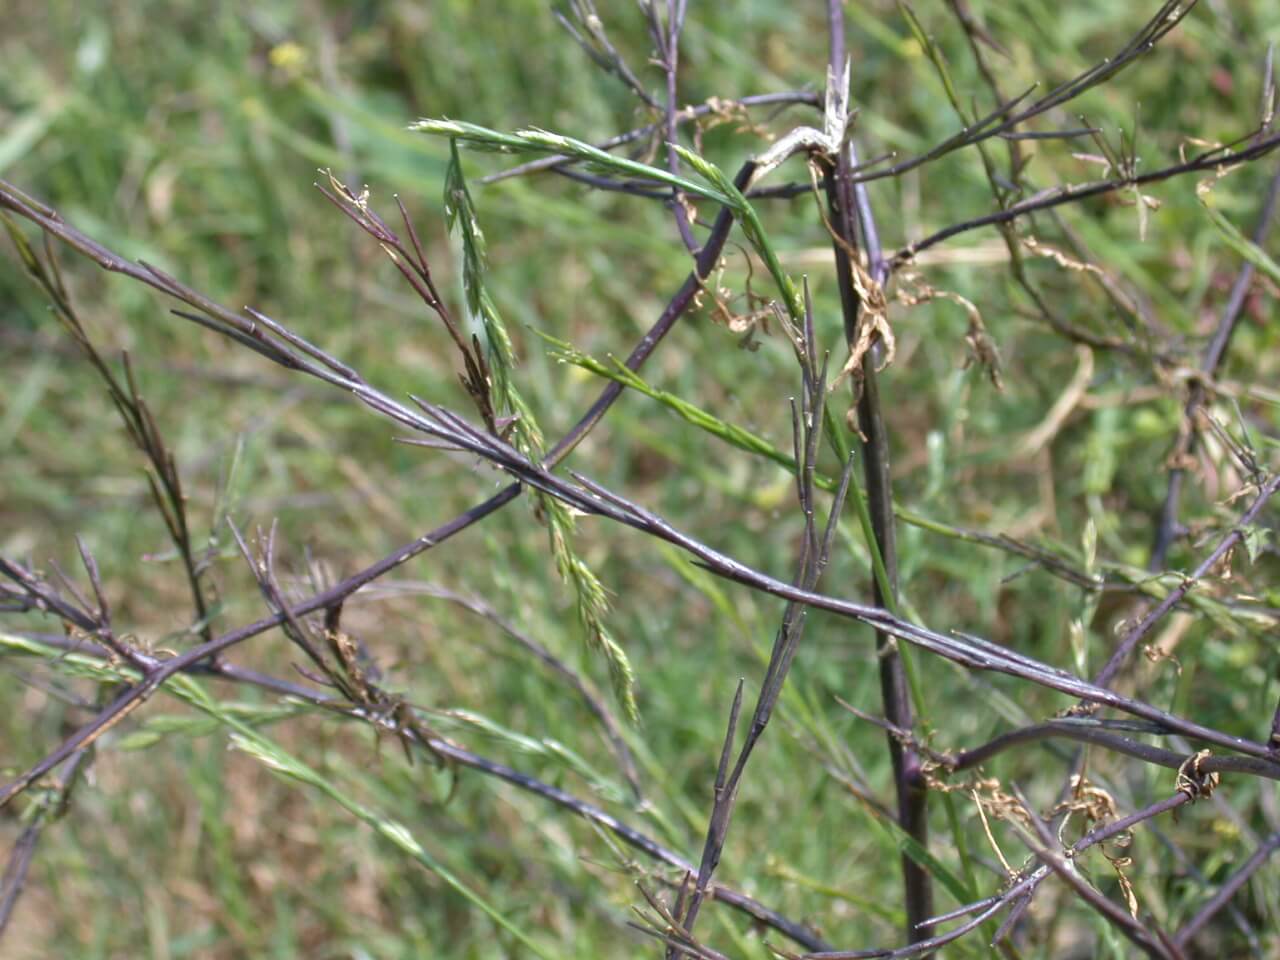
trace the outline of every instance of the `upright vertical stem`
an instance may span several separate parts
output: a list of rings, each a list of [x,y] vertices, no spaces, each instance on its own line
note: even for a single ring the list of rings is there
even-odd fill
[[[887,574],[887,597],[878,579],[873,580],[876,605],[895,611],[898,604],[896,545],[888,434],[881,408],[876,368],[877,350],[869,351],[862,361],[861,376],[852,382],[861,387],[856,406],[861,433],[865,491],[877,548]],[[855,224],[861,228],[861,247],[867,253],[868,271],[877,285],[886,282],[888,274],[865,184],[851,184],[851,171],[857,160],[851,143],[838,153],[834,175],[829,172],[825,182],[835,236],[833,248],[840,290],[846,338],[851,347],[857,340],[860,306],[850,254],[860,242]],[[919,755],[890,733],[888,743],[896,788],[898,820],[903,830],[924,848],[928,843],[927,794],[922,781]],[[894,638],[877,631],[876,644],[885,717],[895,729],[910,730],[914,724],[906,673]],[[923,867],[904,853],[902,859],[908,942],[914,943],[929,938],[932,931],[924,922],[933,914],[930,876]],[[829,77],[836,78],[843,73],[845,58],[843,10],[841,0],[827,0],[830,42]]]

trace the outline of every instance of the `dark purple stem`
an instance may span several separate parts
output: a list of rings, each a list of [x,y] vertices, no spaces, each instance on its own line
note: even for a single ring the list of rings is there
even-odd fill
[[[888,432],[880,402],[875,349],[864,358],[860,374],[853,381],[858,392],[857,411],[862,440],[865,491],[876,543],[893,596],[884,596],[878,578],[873,578],[875,605],[891,610],[897,607],[897,557]],[[858,243],[858,226],[873,282],[883,284],[888,274],[866,185],[852,182],[851,171],[858,162],[852,142],[839,150],[834,175],[827,178],[827,194],[835,232],[833,247],[843,311],[845,338],[851,349],[858,340],[861,306],[855,285],[850,252]],[[887,738],[893,768],[899,825],[924,848],[928,848],[927,791],[922,780],[919,753],[891,734]],[[885,716],[898,729],[911,730],[913,719],[908,683],[896,642],[888,633],[877,631],[876,646]],[[926,921],[933,915],[931,879],[927,870],[904,852],[901,858],[909,941],[927,940],[933,932]],[[837,83],[845,68],[844,14],[842,0],[828,0],[829,83]]]
[[[667,13],[665,39],[663,54],[666,83],[665,114],[668,170],[674,175],[680,175],[680,162],[674,146],[677,142],[677,79],[679,55],[679,40],[685,16],[687,0],[667,0]],[[671,201],[678,230],[683,243],[690,253],[697,254],[698,245],[693,233],[684,196],[679,190],[674,190]]]

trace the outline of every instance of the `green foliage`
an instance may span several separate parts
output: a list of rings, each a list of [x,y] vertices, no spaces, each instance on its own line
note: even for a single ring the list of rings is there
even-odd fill
[[[499,409],[513,420],[510,428],[517,448],[534,462],[544,459],[544,439],[533,413],[515,385],[513,370],[515,360],[511,338],[485,286],[484,237],[478,224],[454,138],[450,144],[450,165],[447,172],[444,199],[450,226],[461,237],[463,250],[463,279],[469,311],[485,332],[490,354],[488,367],[492,372]],[[537,509],[548,530],[550,548],[561,579],[572,586],[576,610],[592,648],[604,656],[616,693],[631,721],[639,721],[634,688],[634,672],[621,645],[613,638],[603,620],[609,605],[599,578],[573,549],[573,518],[567,506],[552,498],[536,492]],[[420,122],[414,129],[424,129]]]

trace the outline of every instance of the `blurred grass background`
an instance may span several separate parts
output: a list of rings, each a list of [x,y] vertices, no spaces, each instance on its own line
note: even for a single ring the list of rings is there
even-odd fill
[[[157,264],[226,305],[252,304],[321,344],[387,390],[462,405],[452,349],[380,252],[311,187],[319,167],[369,190],[385,214],[398,194],[413,213],[439,280],[460,304],[459,265],[446,235],[441,198],[447,145],[403,131],[418,116],[461,118],[504,131],[531,124],[592,141],[648,121],[629,92],[596,68],[533,0],[236,3],[9,1],[0,48],[0,172],[112,249]],[[183,711],[159,699],[102,746],[67,818],[49,831],[4,950],[12,957],[481,957],[522,954],[483,915],[343,813],[232,751],[221,733],[154,721]],[[1143,566],[1182,402],[1143,359],[1096,352],[1088,397],[1040,453],[1019,456],[1017,443],[1041,422],[1081,363],[1077,350],[1030,317],[994,231],[975,231],[921,259],[927,282],[975,301],[1004,358],[1004,392],[964,365],[964,310],[944,300],[895,314],[899,359],[884,375],[900,503],[926,517],[1050,544],[1079,559],[1083,527],[1092,519],[1105,562]],[[632,811],[582,704],[480,619],[406,591],[352,604],[347,619],[413,703],[488,717],[487,731],[457,714],[439,722],[474,749],[605,805],[696,860],[728,704],[739,675],[755,690],[782,605],[703,577],[632,533],[584,521],[580,548],[615,596],[611,623],[636,665],[643,725],[630,732],[650,804]],[[496,478],[471,463],[392,443],[393,431],[339,394],[285,373],[170,315],[159,296],[64,256],[69,284],[104,353],[130,352],[143,391],[177,455],[195,521],[206,525],[237,449],[234,514],[243,529],[279,518],[286,563],[302,571],[305,551],[340,578],[489,494]],[[96,552],[120,624],[157,648],[183,644],[190,603],[140,466],[94,378],[11,256],[0,261],[0,553],[73,567],[76,534]],[[895,840],[841,778],[892,794],[881,733],[840,709],[832,694],[873,713],[880,707],[869,632],[815,616],[777,721],[749,773],[719,876],[843,944],[896,943],[901,911]],[[491,290],[519,341],[521,386],[551,437],[570,427],[601,384],[548,358],[540,330],[598,356],[626,353],[689,269],[667,211],[544,175],[478,187],[502,158],[464,156],[490,246]],[[656,948],[623,926],[639,895],[597,834],[534,798],[465,771],[448,803],[449,779],[338,721],[312,716],[272,727],[271,735],[412,828],[434,855],[555,953],[625,957]],[[643,397],[626,395],[571,463],[744,561],[788,578],[800,527],[787,474],[722,446]],[[1138,126],[1143,170],[1170,164],[1191,140],[1231,141],[1257,124],[1263,55],[1280,30],[1276,0],[1205,1],[1153,54],[1053,119],[1068,127],[1080,113],[1113,138]],[[900,547],[904,594],[931,626],[972,630],[1071,669],[1097,669],[1122,609],[1093,601],[1018,558],[903,526]],[[1195,362],[1237,267],[1184,180],[1163,184],[1144,239],[1133,206],[1100,199],[1038,222],[1037,237],[1062,247],[1067,228],[1144,308],[1167,346]],[[681,101],[821,87],[827,54],[823,4],[692,4],[681,54]],[[521,502],[401,571],[400,578],[485,596],[503,614],[606,688],[598,662],[588,656],[528,504]],[[644,377],[789,449],[787,399],[796,389],[794,366],[777,331],[743,340],[703,312],[677,328]],[[895,3],[847,3],[861,155],[913,154],[950,135],[959,124]],[[1008,91],[1056,84],[1110,53],[1150,15],[1142,4],[971,1],[1010,56],[1000,61]],[[1140,674],[1149,699],[1237,732],[1276,699],[1277,650],[1248,632],[1195,624],[1179,642],[1180,674],[1167,661]],[[871,189],[885,244],[898,246],[993,205],[977,154],[968,150]],[[939,748],[976,744],[1018,717],[1051,715],[1065,699],[921,658]],[[0,763],[8,774],[32,763],[83,717],[81,688],[18,664],[0,683]],[[761,207],[790,271],[809,276],[828,348],[843,357],[828,243],[810,197]],[[1236,822],[1202,804],[1171,829],[1209,877],[1248,857],[1241,835],[1265,828],[1266,789],[1240,783],[1231,793]],[[1132,322],[1087,278],[1035,259],[1030,274],[1072,324],[1127,338]],[[1199,890],[1151,834],[1138,836],[1132,875],[1145,908],[1176,919],[1195,909]],[[1280,357],[1269,289],[1252,299],[1222,379],[1273,385]],[[797,108],[705,131],[706,154],[728,169],[810,115]],[[992,106],[946,5],[920,2],[916,13],[944,50],[962,96]],[[220,630],[264,612],[238,557],[226,549],[215,566]],[[1172,781],[1098,754],[1089,769],[1126,810],[1170,790]],[[661,84],[635,4],[600,2],[611,35],[653,91]],[[1274,160],[1218,185],[1217,207],[1249,231]],[[1100,174],[1061,142],[1030,145],[1037,188]],[[1192,488],[1183,516],[1204,528],[1220,521],[1230,474],[1213,473]],[[866,557],[856,541],[831,566],[824,588],[849,598],[869,595]],[[743,956],[768,956],[759,934],[719,906],[703,932]],[[285,674],[295,655],[274,633],[237,648],[236,660]],[[1047,754],[1005,754],[990,769],[1006,781],[1032,783]],[[1275,930],[1276,871],[1255,881],[1250,908]],[[1098,956],[1124,952],[1083,913],[1077,926]],[[1255,401],[1241,407],[1260,438],[1275,430],[1275,406]],[[743,255],[730,248],[725,284],[742,288]],[[1046,888],[1033,923],[1049,925],[1058,893]],[[964,828],[983,857],[974,811],[962,803]],[[1073,653],[1071,622],[1082,621],[1087,650]],[[944,828],[936,854],[955,867]],[[978,940],[954,955],[986,955]]]

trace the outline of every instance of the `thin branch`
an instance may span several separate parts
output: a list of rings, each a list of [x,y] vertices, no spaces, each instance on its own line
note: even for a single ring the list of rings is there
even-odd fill
[[[955,134],[924,153],[886,168],[858,174],[857,179],[862,182],[898,176],[960,149],[980,143],[990,138],[1014,132],[1016,127],[1076,98],[1088,90],[1106,82],[1154,48],[1159,41],[1177,26],[1196,4],[1198,0],[1167,0],[1156,12],[1116,54],[1106,58],[1065,83],[1061,84],[1039,99],[1020,109],[1015,109],[1035,91],[1035,86],[1000,104],[987,115],[964,127]]]
[[[1217,913],[1223,909],[1240,889],[1270,858],[1280,847],[1280,831],[1268,837],[1246,862],[1226,880],[1193,917],[1174,936],[1175,942],[1181,947],[1186,947]]]
[[[1215,148],[1188,160],[1143,175],[1113,178],[1081,184],[1053,188],[996,212],[950,225],[906,246],[893,255],[888,263],[892,272],[907,264],[919,253],[957,235],[983,227],[1006,223],[1036,212],[1123,190],[1139,188],[1185,174],[1210,171],[1252,161],[1271,153],[1280,145],[1280,134],[1276,134],[1239,149]]]
[[[807,620],[807,609],[795,602],[787,603],[744,741],[730,772],[728,765],[741,703],[741,682],[735,696],[715,781],[714,797],[695,885],[682,916],[677,917],[682,935],[692,938],[698,913],[722,854],[740,787],[749,761],[772,716],[800,644]],[[795,584],[806,590],[815,589],[828,563],[834,534],[853,470],[852,458],[847,462],[831,506],[825,531],[819,536],[814,509],[816,465],[823,428],[827,389],[826,362],[818,369],[812,305],[806,284],[804,330],[796,331],[795,354],[801,369],[803,387],[799,406],[793,401],[793,442],[797,451],[796,487],[804,525]],[[668,951],[669,960],[679,956],[674,949]]]
[[[461,594],[437,584],[419,582],[391,583],[383,580],[377,589],[386,591],[391,595],[409,593],[439,598],[461,607],[497,626],[506,636],[533,655],[535,659],[564,680],[576,692],[587,708],[597,719],[617,759],[623,775],[632,791],[633,799],[637,804],[643,803],[644,799],[635,762],[624,738],[621,725],[601,697],[586,680],[543,645],[479,597]]]
[[[1226,354],[1252,285],[1256,270],[1254,263],[1245,260],[1232,286],[1213,336],[1205,350],[1200,366],[1201,378],[1191,381],[1180,432],[1168,459],[1171,464],[1166,495],[1161,507],[1149,563],[1149,569],[1158,570],[1165,568],[1168,551],[1181,532],[1179,517],[1180,498],[1186,475],[1185,463],[1194,453],[1197,440],[1197,415],[1206,398],[1205,380],[1213,380]],[[1255,245],[1262,246],[1271,230],[1280,198],[1280,167],[1272,176],[1260,215],[1251,237]]]
[[[1094,888],[1078,871],[1047,824],[1022,801],[1035,837],[1024,836],[1024,841],[1032,852],[1076,893],[1077,897],[1088,905],[1144,952],[1158,960],[1182,960],[1182,953],[1157,930],[1152,929]],[[1009,819],[1016,832],[1026,832],[1016,818]]]
[[[437,736],[422,739],[420,731],[400,724],[395,718],[344,708],[338,698],[330,694],[221,661],[205,661],[189,663],[181,669],[184,673],[255,686],[271,692],[335,711],[343,717],[370,724],[380,731],[404,738],[416,746],[457,765],[500,780],[518,789],[540,797],[608,831],[629,846],[655,861],[673,868],[679,873],[691,873],[695,869],[688,860],[604,810],[550,784],[468,750],[453,741]],[[828,945],[811,929],[778,913],[750,896],[718,883],[709,890],[712,898],[783,934],[808,949],[827,949]],[[44,645],[105,660],[107,656],[98,648],[76,644],[63,637],[39,635],[33,638]]]
[[[191,596],[194,614],[192,630],[207,642],[213,635],[207,591],[201,577],[206,561],[196,556],[181,479],[177,464],[149,407],[143,398],[127,353],[122,354],[123,381],[113,370],[92,341],[64,283],[48,234],[44,234],[43,259],[33,249],[8,215],[0,212],[0,219],[9,234],[28,273],[49,299],[58,320],[101,380],[133,444],[146,459],[149,469],[146,475],[150,493],[183,566]],[[82,550],[91,579],[97,576],[96,567]]]
[[[570,20],[561,9],[553,9],[552,14],[565,30],[594,63],[607,73],[617,76],[646,106],[654,110],[660,109],[660,105],[647,90],[610,40],[592,0],[570,0],[570,10],[575,20]]]
[[[679,42],[686,14],[687,0],[667,0],[665,22],[659,22],[656,3],[647,4],[653,36],[658,42],[658,51],[666,82],[664,138],[667,146],[667,167],[673,176],[680,176],[680,161],[675,146],[678,142],[677,103],[677,82],[679,58]],[[681,240],[689,252],[696,255],[699,246],[693,236],[686,196],[677,188],[671,190],[671,205]]]
[[[1186,596],[1188,592],[1222,561],[1244,538],[1250,525],[1280,488],[1280,473],[1264,484],[1254,501],[1242,515],[1230,532],[1220,540],[1215,548],[1178,587],[1170,591],[1165,598],[1128,631],[1093,681],[1100,686],[1107,686],[1135,648],[1161,618]]]
[[[1177,770],[1186,762],[1186,754],[1155,747],[1124,736],[1115,731],[1127,731],[1159,735],[1165,733],[1160,727],[1124,721],[1102,721],[1089,717],[1063,717],[1026,726],[1002,734],[980,746],[949,754],[940,754],[936,758],[949,772],[976,768],[998,754],[1018,745],[1058,738],[1091,744],[1110,751],[1133,757],[1147,763]],[[1263,758],[1226,755],[1209,757],[1200,766],[1206,772],[1237,772],[1280,781],[1280,762]]]
[[[316,367],[277,342],[267,338],[255,320],[247,320],[153,268],[131,264],[68,224],[53,210],[0,179],[0,207],[7,207],[110,271],[119,272],[202,310],[216,328],[253,345],[258,352],[287,368],[305,370],[320,379],[356,393],[371,406],[413,424],[418,419],[400,405],[328,366]],[[121,692],[103,711],[25,773],[0,788],[0,808],[79,749],[89,745],[148,699],[164,681],[189,665],[218,653],[285,622],[283,612],[202,643],[146,672],[140,683]],[[425,535],[400,548],[364,570],[296,605],[293,612],[299,616],[336,605],[352,593],[465,529],[514,500],[523,491],[519,481]],[[633,370],[640,367],[692,302],[718,258],[733,221],[729,210],[721,209],[691,273],[652,328],[635,347],[625,363]],[[599,421],[624,389],[622,385],[612,381],[578,423],[552,449],[542,463],[548,468],[562,461]],[[746,163],[735,181],[740,187],[748,181],[755,164]]]
[[[50,791],[39,800],[39,807],[15,842],[0,880],[0,942],[2,942],[18,900],[21,895],[41,837],[45,829],[65,813],[89,752],[81,750],[69,757],[50,785]]]

